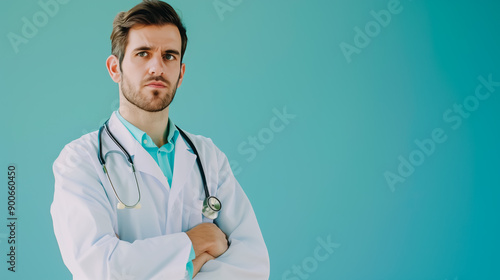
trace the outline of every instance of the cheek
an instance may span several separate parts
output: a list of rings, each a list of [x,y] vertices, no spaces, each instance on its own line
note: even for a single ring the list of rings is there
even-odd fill
[[[168,68],[169,77],[171,78],[175,78],[177,80],[178,77],[179,79],[181,68],[179,67],[181,66],[176,63],[172,63],[172,64],[167,66]]]
[[[138,74],[142,71],[147,68],[144,62],[140,60],[136,60],[128,58],[129,59],[124,59],[122,65],[122,69],[126,74],[126,76],[131,77],[138,76]]]
[[[123,80],[128,84],[130,85],[134,85],[139,83],[142,81],[143,75],[137,69],[139,68],[133,67],[124,67],[123,69],[122,76]]]

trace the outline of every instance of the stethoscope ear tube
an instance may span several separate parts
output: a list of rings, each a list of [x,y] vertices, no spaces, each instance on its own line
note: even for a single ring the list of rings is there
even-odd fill
[[[119,202],[117,204],[117,209],[121,210],[122,209],[129,208],[140,209],[141,207],[140,201],[141,199],[141,194],[140,189],[137,178],[134,165],[132,163],[132,169],[134,176],[137,188],[138,196],[136,203],[132,205],[128,205],[123,202],[120,198],[113,184],[106,167],[104,163],[102,166],[114,193]]]
[[[130,155],[124,148],[116,139],[112,134],[109,129],[108,124],[107,126],[108,121],[106,121],[103,126],[106,132],[112,141],[117,145],[127,158],[128,162],[133,166],[133,161]]]
[[[98,157],[99,161],[103,168],[103,170],[110,184],[115,195],[119,202],[117,204],[117,209],[123,209],[128,208],[141,209],[140,199],[141,201],[141,193],[136,174],[136,170],[131,157],[129,154],[116,139],[109,130],[107,125],[109,120],[100,127],[98,134],[98,142],[99,148]],[[113,184],[106,167],[104,158],[102,154],[102,141],[101,137],[103,128],[107,134],[110,138],[121,150],[127,158],[128,162],[131,164],[131,168],[133,173],[137,188],[138,195],[138,199],[134,205],[128,205],[123,202],[119,196]]]
[[[98,159],[101,165],[105,170],[105,163],[104,158],[102,154],[102,141],[101,136],[103,128],[104,130],[104,125],[100,127],[98,133],[98,150],[99,148],[98,155]],[[104,170],[105,173],[108,171]]]

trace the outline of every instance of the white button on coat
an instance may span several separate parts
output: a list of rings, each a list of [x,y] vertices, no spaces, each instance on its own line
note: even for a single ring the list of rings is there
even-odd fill
[[[180,134],[177,138],[172,186],[168,186],[168,181],[152,157],[133,137],[113,113],[109,121],[109,127],[112,133],[133,158],[141,194],[141,208],[117,210],[118,201],[98,160],[97,131],[87,134],[65,146],[53,166],[55,181],[54,201],[51,206],[54,229],[64,262],[76,279],[184,279],[192,242],[184,232],[203,222],[213,222],[202,215],[202,203],[205,196],[200,172],[196,163],[196,156]],[[268,279],[270,270],[268,253],[251,204],[233,175],[226,157],[209,138],[187,133],[197,149],[205,172],[210,193],[221,200],[222,208],[217,219],[218,225],[227,236],[231,244],[228,250],[217,259],[207,262],[195,278],[196,280],[213,279]],[[119,196],[125,204],[134,204],[138,197],[136,184],[131,168],[124,155],[103,131],[103,154],[109,174]]]

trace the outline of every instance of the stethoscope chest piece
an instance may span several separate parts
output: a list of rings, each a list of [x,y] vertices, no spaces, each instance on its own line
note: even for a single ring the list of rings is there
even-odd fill
[[[216,219],[221,208],[221,203],[219,199],[214,196],[210,196],[206,198],[205,198],[203,202],[202,212],[205,217],[211,219]]]

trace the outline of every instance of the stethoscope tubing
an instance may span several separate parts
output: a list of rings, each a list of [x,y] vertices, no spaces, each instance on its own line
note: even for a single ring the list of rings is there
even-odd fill
[[[190,139],[185,133],[183,130],[181,130],[176,124],[176,127],[182,136],[188,143],[193,150],[196,156],[196,160],[199,167],[200,172],[203,183],[206,198],[207,198],[211,197],[210,196],[207,184],[206,177],[205,172],[204,174],[204,169],[201,162],[200,157],[197,150],[195,146]]]
[[[100,128],[98,132],[98,159],[110,183],[114,193],[118,200],[124,208],[135,208],[139,205],[141,198],[140,188],[137,179],[135,167],[131,156],[130,155],[114,136],[109,129],[107,120]],[[105,164],[106,163],[102,153],[102,135],[103,129],[109,137],[123,153],[126,157],[131,166],[135,179],[138,192],[138,199],[136,203],[132,205],[128,205],[123,202],[120,198],[114,186],[113,185]],[[219,199],[213,196],[210,196],[207,183],[206,176],[200,157],[197,150],[195,146],[191,140],[186,134],[186,133],[177,126],[176,126],[182,137],[182,138],[186,140],[196,156],[197,165],[198,165],[202,180],[205,194],[205,201],[209,201],[210,197],[216,199],[219,205],[219,209],[214,209],[209,203],[208,205],[212,211],[218,212],[221,208],[221,203]]]

